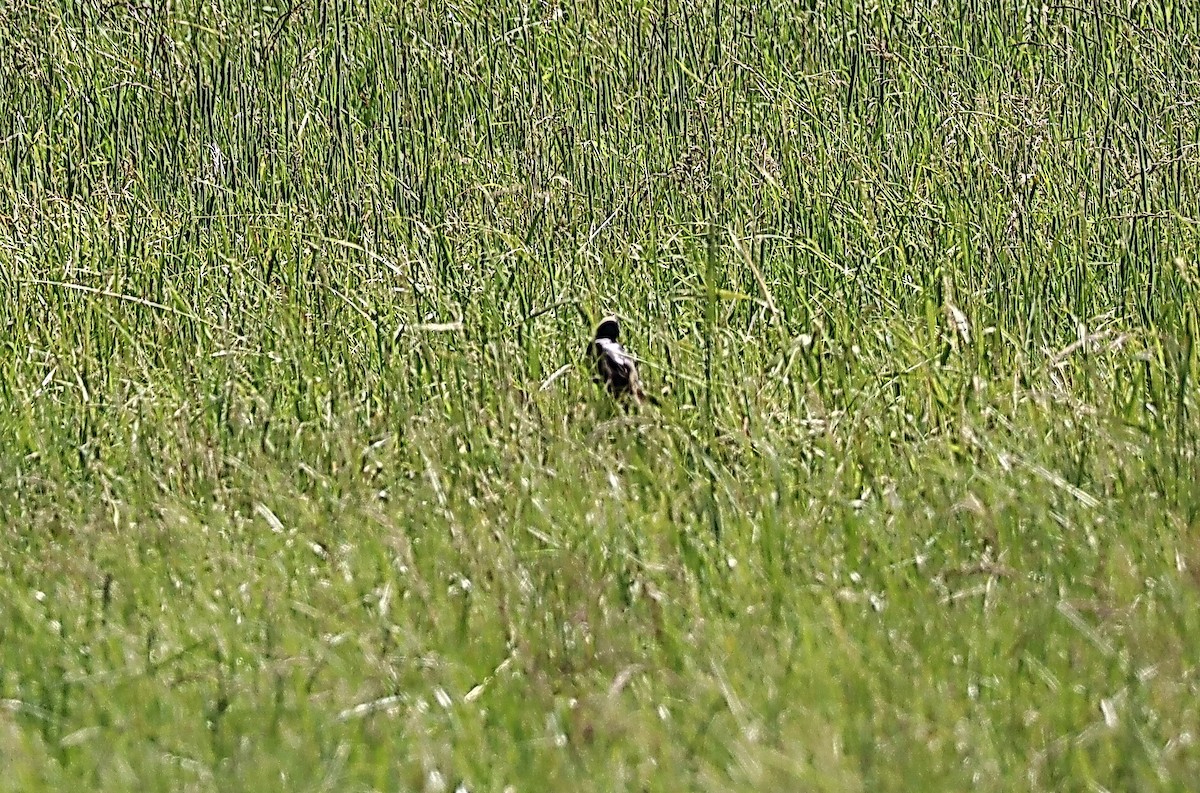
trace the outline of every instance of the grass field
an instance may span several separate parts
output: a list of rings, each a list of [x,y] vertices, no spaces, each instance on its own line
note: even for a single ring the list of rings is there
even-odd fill
[[[1181,0],[1060,5],[972,0],[867,3],[308,0],[292,7],[178,0],[147,3],[9,0],[0,12],[0,790],[672,791],[1190,790],[1200,776],[1200,413],[1196,389],[1200,280],[1200,10]],[[616,311],[658,405],[622,413],[594,388],[583,352],[596,319]]]

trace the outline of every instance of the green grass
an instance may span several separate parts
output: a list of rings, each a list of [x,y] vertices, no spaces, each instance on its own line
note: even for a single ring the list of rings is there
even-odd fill
[[[18,0],[0,9],[0,790],[1189,790],[1200,775],[1200,492],[1195,338],[1200,317],[1200,13],[1186,2],[1084,4],[707,2],[477,3],[314,0],[289,7],[200,2],[138,4]],[[583,353],[594,319],[616,310],[661,406],[622,414],[592,386]]]

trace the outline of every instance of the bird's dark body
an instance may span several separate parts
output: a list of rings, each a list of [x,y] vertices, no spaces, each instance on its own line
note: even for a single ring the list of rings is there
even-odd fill
[[[644,398],[635,360],[618,341],[619,331],[619,322],[614,318],[608,318],[600,323],[590,347],[590,351],[595,367],[595,380],[605,385],[610,394],[619,399],[631,399],[639,404]]]

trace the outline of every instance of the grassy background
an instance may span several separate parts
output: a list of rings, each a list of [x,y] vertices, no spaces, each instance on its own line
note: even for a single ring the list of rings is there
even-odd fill
[[[225,790],[1187,790],[1199,776],[1200,484],[1196,474],[1197,203],[1200,198],[1200,14],[1188,2],[1100,2],[1085,8],[1016,2],[505,2],[441,4],[312,0],[290,7],[184,0],[152,4],[10,0],[0,11],[0,744],[0,789]],[[594,391],[581,353],[594,319],[616,310],[663,406],[622,415]]]

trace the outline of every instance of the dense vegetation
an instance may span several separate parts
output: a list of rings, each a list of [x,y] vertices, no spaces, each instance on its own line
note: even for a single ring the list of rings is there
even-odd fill
[[[1060,5],[1019,2],[476,2],[308,0],[285,8],[236,2],[9,0],[0,13],[0,788],[15,790],[1188,790],[1200,776],[1200,499],[1196,352],[1200,170],[1200,10],[1177,0]],[[583,351],[595,320],[616,311],[660,405],[623,413],[593,387]]]

